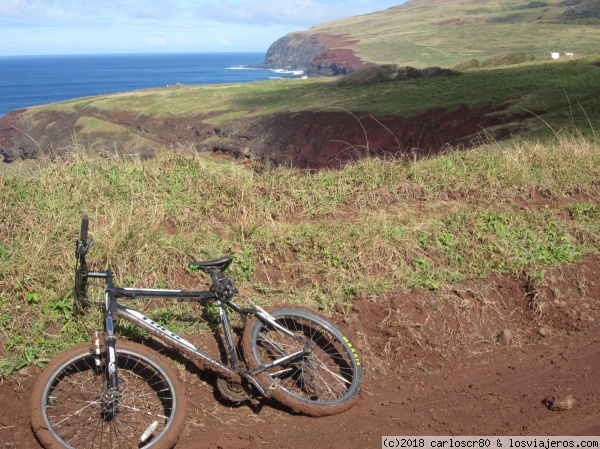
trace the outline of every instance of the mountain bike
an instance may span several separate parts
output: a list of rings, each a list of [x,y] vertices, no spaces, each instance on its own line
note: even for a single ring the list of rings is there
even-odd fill
[[[254,396],[274,399],[294,411],[313,416],[331,415],[345,411],[356,402],[363,378],[363,369],[357,349],[335,325],[313,312],[297,307],[274,308],[270,313],[258,306],[242,307],[232,300],[239,292],[225,272],[232,262],[230,255],[215,260],[189,263],[189,269],[207,273],[211,278],[211,288],[206,291],[127,288],[116,286],[112,270],[94,271],[88,268],[86,256],[94,240],[88,237],[89,219],[84,215],[75,251],[77,260],[75,269],[74,306],[85,320],[85,309],[93,305],[87,291],[91,280],[103,280],[104,300],[99,302],[103,313],[103,332],[96,332],[89,343],[79,345],[56,356],[41,373],[32,392],[31,417],[32,428],[38,439],[47,449],[78,448],[170,448],[177,442],[186,420],[187,396],[170,359],[144,345],[117,338],[114,321],[121,319],[132,323],[193,360],[202,367],[212,369],[217,375],[217,387],[224,397],[233,401],[243,401]],[[227,360],[223,362],[139,312],[120,303],[118,298],[171,298],[217,305],[224,336],[223,345]],[[243,326],[241,338],[236,338],[229,313],[237,313]]]

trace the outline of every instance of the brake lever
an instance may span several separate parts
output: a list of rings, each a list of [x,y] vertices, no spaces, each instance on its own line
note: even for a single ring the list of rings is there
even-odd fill
[[[92,245],[93,244],[93,240],[91,237],[90,240],[84,245],[82,241],[77,240],[76,255],[78,257],[84,256],[88,253],[87,252]]]

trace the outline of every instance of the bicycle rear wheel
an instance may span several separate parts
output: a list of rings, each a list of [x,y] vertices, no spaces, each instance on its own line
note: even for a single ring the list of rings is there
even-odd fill
[[[277,323],[299,337],[300,341],[255,317],[246,327],[243,338],[243,348],[246,361],[251,369],[256,369],[288,355],[305,349],[307,344],[311,349],[309,353],[289,362],[269,368],[256,375],[263,385],[272,390],[272,397],[296,411],[314,416],[332,415],[346,410],[352,406],[357,399],[363,376],[363,371],[359,356],[354,346],[334,325],[318,315],[306,310],[297,308],[279,308],[271,312]]]
[[[32,393],[31,418],[32,428],[42,445],[48,449],[79,448],[100,449],[143,448],[170,449],[177,441],[185,423],[187,399],[174,371],[169,362],[161,355],[150,351],[142,345],[119,340],[117,350],[119,386],[121,392],[115,412],[107,410],[105,395],[107,383],[104,350],[98,363],[89,343],[81,345],[62,353],[53,360],[40,375]]]

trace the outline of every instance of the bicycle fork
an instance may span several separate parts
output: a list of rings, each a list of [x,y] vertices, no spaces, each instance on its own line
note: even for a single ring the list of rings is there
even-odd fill
[[[96,368],[101,369],[101,347],[104,343],[106,354],[106,363],[105,367],[107,379],[107,386],[102,398],[101,397],[103,418],[109,420],[116,416],[119,399],[121,395],[119,388],[119,381],[117,371],[117,363],[116,340],[114,332],[114,320],[113,315],[116,302],[116,298],[115,294],[110,287],[113,285],[112,276],[112,272],[108,271],[106,275],[105,304],[104,311],[105,319],[103,336],[96,333],[94,337],[95,355]],[[100,339],[103,338],[103,343]]]

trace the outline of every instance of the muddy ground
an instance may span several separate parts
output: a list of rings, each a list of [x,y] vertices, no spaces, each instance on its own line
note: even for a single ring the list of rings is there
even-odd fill
[[[389,435],[600,435],[600,256],[586,256],[580,264],[564,266],[550,273],[544,286],[532,286],[528,279],[492,278],[462,284],[444,292],[414,292],[374,298],[360,293],[348,314],[335,311],[323,312],[353,338],[362,351],[366,376],[359,403],[341,415],[319,418],[294,415],[274,404],[257,401],[239,405],[227,404],[215,393],[214,380],[209,373],[198,370],[183,370],[182,377],[189,389],[190,405],[188,421],[176,449],[220,448],[229,449],[270,447],[287,448],[381,448],[381,436]],[[29,368],[5,380],[0,387],[0,447],[36,449],[40,447],[29,427],[29,402],[31,388],[37,377],[35,370]],[[568,410],[556,411],[549,408],[549,401],[570,396],[575,404]]]

